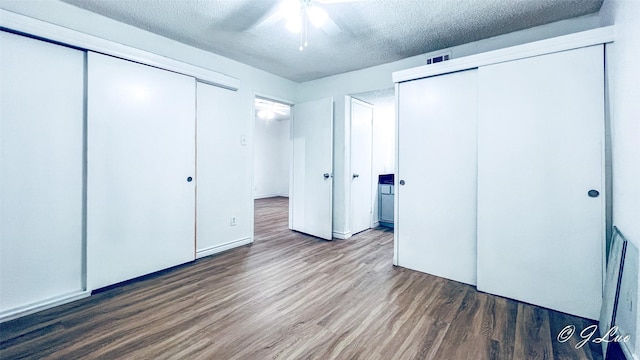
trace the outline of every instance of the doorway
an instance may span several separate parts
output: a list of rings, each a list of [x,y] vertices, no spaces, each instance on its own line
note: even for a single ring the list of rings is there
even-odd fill
[[[255,116],[254,123],[254,199],[259,199],[289,196],[290,145],[291,106],[285,103],[256,96],[254,103]]]
[[[352,104],[351,133],[350,165],[352,170],[358,169],[367,166],[366,162],[358,159],[370,156],[370,176],[367,184],[351,182],[350,219],[352,234],[367,229],[363,227],[365,215],[369,217],[372,229],[380,225],[393,228],[393,199],[393,183],[380,187],[380,178],[386,182],[393,177],[395,170],[395,141],[396,137],[395,116],[395,88],[390,88],[355,94],[350,96],[355,102],[372,107],[371,130],[364,129],[356,123]],[[370,137],[370,155],[358,153],[363,151],[362,138]],[[370,189],[371,196],[362,196],[362,190],[357,187]],[[359,175],[355,180],[360,179],[361,173],[352,171],[352,176]],[[388,209],[381,209],[381,206],[391,207]],[[364,200],[371,204],[362,204]],[[364,213],[370,208],[370,214]]]
[[[289,199],[289,229],[327,240],[332,240],[333,151],[333,98],[325,98],[299,103],[294,106],[289,103],[260,96],[256,96],[254,100],[254,201],[280,197]]]
[[[253,227],[254,241],[266,240],[260,234],[266,234],[273,226],[274,219],[284,215],[288,218],[288,212],[290,173],[291,134],[290,134],[292,107],[289,103],[260,96],[254,96],[253,152],[254,156],[253,183],[254,214]],[[284,210],[287,214],[281,214]]]

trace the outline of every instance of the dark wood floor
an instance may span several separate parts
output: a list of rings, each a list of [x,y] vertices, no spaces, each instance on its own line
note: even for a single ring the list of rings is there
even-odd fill
[[[566,325],[573,325],[579,331],[592,323],[583,319],[479,292],[474,287],[402,268],[392,266],[393,233],[383,229],[368,230],[347,240],[323,241],[287,230],[287,199],[277,198],[256,201],[256,236],[253,244],[107,289],[88,298],[12,321],[0,324],[0,359],[30,358],[179,359],[545,359],[601,359],[599,345],[589,344],[576,350],[577,334],[568,342],[560,343],[556,336]]]

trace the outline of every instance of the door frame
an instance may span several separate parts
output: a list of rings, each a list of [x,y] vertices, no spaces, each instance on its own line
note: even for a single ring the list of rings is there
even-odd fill
[[[252,158],[250,173],[251,178],[250,182],[251,186],[251,203],[250,207],[251,239],[251,243],[253,243],[255,239],[255,163],[256,159],[255,140],[255,99],[258,98],[287,105],[290,107],[289,145],[289,152],[292,153],[292,145],[291,140],[293,112],[294,101],[265,93],[256,91],[252,91],[251,95],[251,118],[249,135],[250,133],[250,146],[251,160]],[[292,162],[290,157],[289,162],[289,197],[291,193]],[[287,207],[289,222],[291,221],[291,217],[289,209]]]
[[[399,252],[399,238],[398,233],[399,225],[399,218],[398,214],[399,206],[399,197],[397,194],[399,186],[399,134],[400,127],[399,126],[399,98],[400,82],[394,82],[395,94],[395,108],[394,112],[395,116],[395,136],[394,134],[395,141],[394,148],[395,152],[394,181],[394,232],[393,259],[392,263],[394,266],[398,266]]]

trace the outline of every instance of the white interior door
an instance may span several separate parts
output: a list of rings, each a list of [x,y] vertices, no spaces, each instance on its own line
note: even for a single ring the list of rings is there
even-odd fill
[[[398,202],[398,212],[395,225],[397,246],[397,263],[401,266],[469,284],[476,284],[476,213],[477,125],[477,93],[478,81],[476,69],[401,83],[398,92],[398,160],[395,195]]]
[[[373,108],[370,104],[351,98],[351,146],[350,150],[351,182],[351,200],[350,204],[351,208],[351,233],[355,234],[370,228],[372,220],[372,134]]]
[[[604,196],[590,197],[589,190],[604,191],[603,175],[604,82],[603,46],[595,46],[493,65],[480,68],[478,200],[478,289],[591,319],[598,319],[602,295]]]
[[[88,217],[87,222],[88,280],[91,290],[193,260],[195,256],[195,106],[195,78],[95,53],[88,53]]]
[[[0,32],[0,309],[0,315],[41,302],[83,291],[83,200],[84,142],[84,52],[5,32]]]
[[[291,126],[292,146],[292,166],[290,188],[290,229],[305,233],[328,240],[332,240],[332,208],[333,186],[333,98],[328,98],[297,104],[293,107],[294,113]]]

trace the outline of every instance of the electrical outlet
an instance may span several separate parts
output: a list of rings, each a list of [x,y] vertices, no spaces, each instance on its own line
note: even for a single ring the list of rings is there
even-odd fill
[[[230,226],[236,226],[237,224],[236,217],[231,217],[230,222]]]

